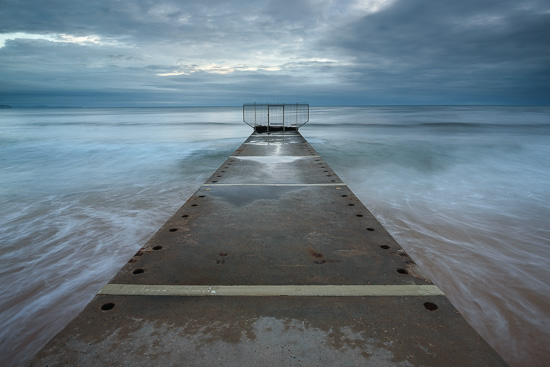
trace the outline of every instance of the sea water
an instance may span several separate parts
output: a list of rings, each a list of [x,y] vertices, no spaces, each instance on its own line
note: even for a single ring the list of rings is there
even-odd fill
[[[550,107],[311,107],[309,124],[300,131],[442,290],[476,330],[512,365],[541,365],[550,358],[550,158]],[[0,109],[0,365],[22,365],[79,312],[97,292],[252,132],[242,121],[241,107],[189,107],[183,108],[45,109]]]

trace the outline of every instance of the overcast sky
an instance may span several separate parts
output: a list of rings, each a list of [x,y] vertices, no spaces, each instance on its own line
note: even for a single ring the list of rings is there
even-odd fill
[[[257,1],[205,0],[0,0],[0,104],[25,105],[86,106],[240,105],[244,102],[265,101],[308,102],[313,105],[436,104],[550,104],[550,0],[291,0]]]

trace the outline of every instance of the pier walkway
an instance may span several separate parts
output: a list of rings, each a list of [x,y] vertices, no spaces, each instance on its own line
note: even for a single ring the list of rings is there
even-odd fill
[[[55,337],[29,362],[29,366],[63,365],[96,366],[385,366],[497,366],[506,364],[467,323],[438,288],[425,278],[412,260],[297,130],[265,134],[253,133],[137,253],[72,322]]]

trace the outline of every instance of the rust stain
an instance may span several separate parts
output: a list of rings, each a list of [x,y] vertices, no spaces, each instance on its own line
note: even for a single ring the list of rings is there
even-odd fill
[[[311,256],[315,259],[314,264],[336,263],[342,262],[339,260],[326,259],[324,255],[321,253],[315,250],[310,246],[308,248],[308,252],[310,256]]]
[[[316,258],[321,258],[325,256],[322,253],[316,252],[313,248],[309,247],[308,249],[308,253],[312,256]]]

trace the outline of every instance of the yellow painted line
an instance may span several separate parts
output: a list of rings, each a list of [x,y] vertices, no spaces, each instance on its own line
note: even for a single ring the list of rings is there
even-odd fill
[[[346,186],[346,184],[344,183],[330,183],[308,184],[298,184],[300,183],[292,184],[289,183],[275,184],[266,183],[258,184],[236,183],[232,184],[214,183],[216,184],[205,184],[201,185],[204,187],[217,186],[279,186],[284,187],[289,186],[287,187],[300,186],[338,186],[338,187],[342,186]]]
[[[242,158],[254,158],[261,159],[265,158],[265,159],[282,158],[321,158],[321,156],[319,155],[308,155],[304,156],[294,155],[285,155],[275,156],[269,155],[263,156],[255,155],[249,156],[251,155],[244,156],[246,155],[240,155],[236,156],[229,156],[229,158],[233,158],[237,159]]]
[[[377,296],[439,296],[444,294],[437,286],[433,285],[236,285],[232,286],[214,285],[209,286],[191,285],[147,285],[125,284],[108,284],[97,294],[104,295],[124,295],[147,296],[303,296],[312,297],[316,296],[325,297],[354,297]]]

